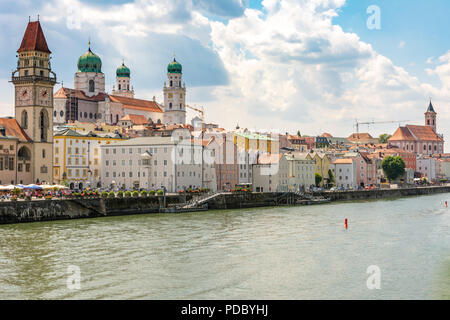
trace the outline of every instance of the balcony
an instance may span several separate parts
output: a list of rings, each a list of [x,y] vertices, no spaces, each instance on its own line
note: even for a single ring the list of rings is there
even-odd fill
[[[15,76],[13,75],[17,72],[14,72],[11,79],[12,79],[11,82],[15,84],[18,83],[36,82],[40,81],[53,83],[54,85],[57,81],[56,76],[52,71],[53,77],[48,77],[36,75],[20,76]]]

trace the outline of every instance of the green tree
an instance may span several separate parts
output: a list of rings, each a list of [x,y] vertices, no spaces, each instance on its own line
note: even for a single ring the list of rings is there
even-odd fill
[[[389,156],[385,158],[384,158],[382,162],[382,168],[384,173],[390,182],[405,174],[405,163],[401,157],[399,156]]]
[[[299,129],[297,132],[297,135],[301,137],[301,134]]]
[[[331,169],[329,169],[328,172],[328,183],[331,185],[333,185],[335,181],[333,173]]]
[[[319,173],[315,173],[315,182],[316,186],[319,186],[323,178],[322,177]]]
[[[392,136],[389,134],[381,134],[378,139],[378,142],[381,143],[387,143],[387,140]]]

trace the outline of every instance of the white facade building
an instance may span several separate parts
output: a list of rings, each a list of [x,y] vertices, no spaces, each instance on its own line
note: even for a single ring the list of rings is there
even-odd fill
[[[306,190],[315,183],[315,178],[314,171],[316,162],[313,160],[307,159],[303,156],[292,154],[275,154],[271,155],[263,155],[258,158],[258,163],[253,165],[252,166],[253,175],[252,182],[253,191],[258,192],[285,192],[289,191],[293,192]]]
[[[333,162],[333,167],[334,167],[333,171],[335,178],[336,186],[338,187],[358,189],[357,182],[357,174],[356,161],[350,158],[345,158],[343,159],[338,159]]]
[[[419,156],[416,161],[416,171],[418,172],[429,181],[432,181],[436,179],[437,170],[436,169],[436,161],[438,161],[434,158],[428,157],[423,157]]]
[[[179,140],[173,136],[171,137],[141,137],[132,139],[112,145],[105,145],[101,147],[102,161],[103,170],[101,179],[103,187],[107,187],[131,189],[141,189],[153,190],[165,187],[168,192],[176,192],[180,190],[191,188],[193,189],[205,187],[215,191],[216,189],[214,164],[203,163],[203,181],[202,172],[201,156],[202,148],[201,144],[192,143],[190,139]]]

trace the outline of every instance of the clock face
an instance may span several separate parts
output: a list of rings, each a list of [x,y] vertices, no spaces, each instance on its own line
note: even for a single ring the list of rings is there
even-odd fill
[[[22,88],[18,88],[16,92],[16,96],[17,104],[20,105],[26,105],[31,104],[32,97],[32,93],[31,88],[27,87],[20,87]]]
[[[45,105],[45,106],[49,105],[50,101],[51,101],[51,97],[50,90],[47,88],[41,88],[39,91],[39,104],[41,105]]]

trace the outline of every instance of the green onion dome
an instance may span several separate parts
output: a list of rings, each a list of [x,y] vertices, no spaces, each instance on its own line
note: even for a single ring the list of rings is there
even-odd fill
[[[90,46],[88,50],[88,51],[81,56],[78,60],[78,72],[94,72],[101,73],[101,69],[102,63],[100,58],[95,54],[91,51]]]
[[[181,64],[177,62],[175,58],[174,59],[171,63],[169,63],[167,70],[168,68],[168,73],[177,73],[181,74],[182,72],[182,68]]]
[[[124,65],[124,63],[122,63],[122,65],[117,68],[116,71],[116,76],[119,77],[130,77],[130,69]]]

